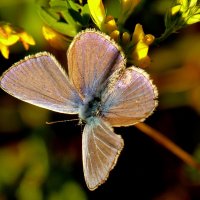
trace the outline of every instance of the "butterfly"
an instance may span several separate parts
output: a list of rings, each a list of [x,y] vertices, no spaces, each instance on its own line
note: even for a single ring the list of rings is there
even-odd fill
[[[87,29],[81,32],[74,38],[67,51],[68,73],[64,70],[55,58],[49,52],[41,52],[28,57],[16,63],[5,72],[3,74],[0,80],[0,84],[1,88],[11,95],[21,100],[37,106],[61,113],[70,114],[78,114],[81,121],[86,122],[82,134],[82,156],[84,176],[87,185],[90,190],[94,190],[100,185],[105,182],[108,177],[110,172],[114,168],[125,143],[120,135],[115,134],[112,127],[129,126],[145,120],[154,110],[157,105],[157,90],[150,79],[147,73],[143,70],[133,66],[126,68],[126,59],[120,47],[108,36],[100,32],[93,29]]]

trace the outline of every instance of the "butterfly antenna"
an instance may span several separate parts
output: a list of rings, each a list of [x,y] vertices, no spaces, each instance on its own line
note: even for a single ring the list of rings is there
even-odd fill
[[[71,119],[67,120],[63,120],[50,122],[46,122],[46,124],[50,125],[63,122],[74,121],[78,121],[80,119]]]

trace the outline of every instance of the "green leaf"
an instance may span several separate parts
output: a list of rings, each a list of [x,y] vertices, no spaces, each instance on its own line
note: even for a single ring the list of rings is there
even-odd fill
[[[69,24],[62,22],[58,21],[60,20],[60,16],[54,12],[50,9],[43,8],[39,7],[38,11],[45,24],[46,24],[53,29],[58,32],[68,36],[73,37],[77,34],[78,30],[78,27],[73,24]]]
[[[121,9],[121,4],[120,0],[115,0],[115,3],[111,2],[113,1],[107,0],[104,4],[106,9],[106,13],[107,17],[109,15],[113,16],[113,17],[118,19],[120,17]]]
[[[72,9],[78,12],[81,8],[82,10],[82,6],[78,4],[71,0],[68,0],[68,2],[71,8]]]
[[[60,33],[64,34],[65,35],[69,35],[67,36],[74,37],[78,32],[78,31],[75,26],[71,25],[72,24],[68,24],[61,22],[57,22],[51,25],[49,25],[51,28],[59,32]]]
[[[60,18],[60,16],[56,13],[53,11],[43,7],[38,7],[38,12],[43,21],[48,23],[54,23],[54,22],[59,20]]]
[[[71,15],[70,16],[69,9],[71,9],[71,7],[69,3],[67,1],[63,0],[51,0],[49,4],[50,4],[51,9],[55,11],[53,12],[60,13],[61,15],[67,23],[72,25],[77,26],[77,24],[76,19],[75,21]]]
[[[90,17],[90,13],[88,4],[85,4],[82,9],[82,13],[80,14],[82,14],[83,24],[81,25],[86,26],[87,26],[89,22]]]
[[[77,26],[77,22],[76,21],[70,13],[69,10],[63,10],[65,11],[61,11],[61,14],[63,18],[64,18],[67,23],[72,25]]]
[[[49,3],[50,7],[55,9],[55,8],[60,10],[64,10],[69,8],[69,6],[67,2],[68,1],[62,0],[51,0]]]
[[[70,15],[74,18],[72,19],[76,19],[74,20],[77,21],[81,24],[82,24],[82,17],[80,13],[72,9],[69,9],[69,11]]]

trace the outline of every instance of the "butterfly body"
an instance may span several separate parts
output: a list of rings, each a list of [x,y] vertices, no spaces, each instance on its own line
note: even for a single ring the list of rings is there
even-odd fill
[[[82,103],[84,104],[80,106],[79,114],[79,118],[87,123],[89,118],[94,117],[95,117],[101,116],[101,99],[98,97],[94,97],[92,98],[88,98],[90,99],[84,102],[86,103]]]
[[[157,105],[157,91],[147,73],[140,69],[133,66],[128,68],[125,67],[126,61],[120,47],[106,35],[94,30],[89,29],[80,33],[75,37],[70,46],[67,53],[68,65],[68,75],[53,56],[46,52],[39,53],[28,57],[16,63],[3,74],[0,80],[0,84],[1,88],[11,95],[21,100],[46,109],[61,113],[70,114],[78,114],[80,119],[86,123],[82,135],[82,151],[84,178],[89,189],[94,190],[106,180],[110,172],[114,167],[121,151],[124,145],[124,141],[120,135],[115,134],[112,127],[127,126],[143,121],[151,114]]]

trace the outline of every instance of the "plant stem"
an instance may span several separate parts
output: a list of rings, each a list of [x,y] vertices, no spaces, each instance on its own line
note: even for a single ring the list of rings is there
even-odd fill
[[[147,125],[148,124],[143,123],[139,123],[135,125],[135,126],[144,133],[152,138],[157,142],[163,146],[179,158],[184,162],[194,168],[200,171],[200,164],[195,160],[194,159],[191,155],[182,149],[165,136],[163,134]]]
[[[173,29],[171,28],[167,29],[166,29],[164,33],[158,38],[155,38],[154,44],[157,45],[158,45],[162,42],[167,38],[169,37],[169,34],[170,36],[173,32]]]

